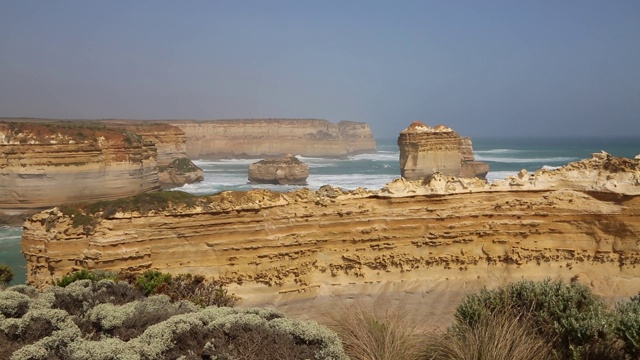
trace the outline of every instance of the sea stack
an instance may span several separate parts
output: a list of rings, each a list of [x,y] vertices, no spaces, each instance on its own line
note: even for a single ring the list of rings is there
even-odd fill
[[[309,174],[309,166],[292,155],[287,155],[286,157],[277,159],[267,159],[259,161],[250,165],[248,178],[250,182],[258,183],[277,184],[282,185],[286,184],[295,185],[307,185],[306,180]]]
[[[398,138],[398,144],[400,151],[400,165],[402,177],[409,180],[418,180],[428,177],[437,172],[445,175],[469,178],[477,177],[484,179],[489,170],[488,164],[475,161],[471,139],[467,137],[462,137],[452,129],[444,125],[438,125],[431,127],[419,121],[414,121],[410,126],[401,132]]]

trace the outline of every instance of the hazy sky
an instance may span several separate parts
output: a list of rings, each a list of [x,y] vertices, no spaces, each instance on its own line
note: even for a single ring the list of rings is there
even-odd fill
[[[376,137],[394,137],[415,119],[431,125],[443,123],[468,136],[505,135],[640,135],[640,1],[603,0],[599,1],[532,0],[482,1],[328,1],[240,1],[62,1],[0,0],[0,116],[83,118],[184,118],[203,119],[269,117],[323,118],[332,121],[348,120],[369,122]]]

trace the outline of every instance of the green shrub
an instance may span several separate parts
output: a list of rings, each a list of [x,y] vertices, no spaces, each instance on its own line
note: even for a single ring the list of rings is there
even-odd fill
[[[473,328],[490,316],[503,312],[510,312],[519,317],[531,319],[539,334],[546,337],[558,355],[564,358],[585,358],[591,356],[601,356],[611,349],[614,340],[614,318],[603,302],[594,295],[589,288],[576,282],[566,284],[561,281],[546,280],[539,282],[524,280],[493,290],[483,290],[478,294],[467,296],[456,309],[454,326],[468,326]]]
[[[208,280],[202,275],[180,274],[173,277],[170,282],[166,282],[155,288],[155,293],[168,295],[173,301],[186,300],[202,307],[211,306],[233,306],[238,298],[229,294],[224,286],[220,281],[214,280]]]
[[[624,351],[632,358],[640,358],[640,294],[627,301],[618,303],[615,308],[616,320],[615,332],[624,344]]]
[[[148,296],[154,292],[158,286],[165,284],[170,284],[172,280],[171,274],[164,273],[157,271],[152,270],[148,270],[142,274],[142,276],[138,277],[136,281],[136,285],[142,290],[144,294]]]
[[[81,270],[73,272],[69,274],[65,275],[59,280],[54,280],[54,285],[60,287],[65,287],[76,281],[81,280],[94,280],[95,278],[94,273],[90,272],[86,269],[81,269]]]
[[[0,263],[0,287],[2,287],[6,286],[10,283],[13,278],[15,274],[12,268],[9,266],[5,264]]]

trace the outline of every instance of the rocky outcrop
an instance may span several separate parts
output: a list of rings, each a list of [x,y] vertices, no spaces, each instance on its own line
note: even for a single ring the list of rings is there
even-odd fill
[[[160,184],[163,189],[167,189],[181,186],[192,183],[199,182],[204,180],[204,171],[187,158],[186,149],[186,138],[184,132],[179,128],[169,124],[146,121],[122,120],[104,120],[100,123],[104,123],[111,127],[118,129],[124,129],[140,136],[145,140],[153,142],[156,146],[157,152],[158,172]]]
[[[309,166],[298,159],[295,156],[289,155],[287,157],[276,159],[263,160],[250,164],[248,178],[249,182],[284,185],[286,184],[295,185],[307,185],[306,179],[309,177]]]
[[[174,160],[166,166],[159,166],[158,169],[159,180],[162,188],[167,189],[177,187],[202,181],[204,180],[204,171],[192,162],[189,158],[184,157],[182,158],[178,158]]]
[[[244,120],[216,120],[204,121],[184,120],[168,121],[183,130],[187,138],[187,154],[189,158],[269,157],[291,154],[320,157],[344,157],[350,155],[362,153],[374,153],[377,149],[370,129],[366,123],[351,122],[345,121],[335,124],[325,120],[311,119],[246,119]]]
[[[470,178],[472,177],[485,178],[490,166],[482,162],[476,162],[474,158],[471,139],[462,137],[450,128],[443,125],[432,127],[426,125],[416,120],[406,129],[399,134],[398,145],[400,149],[400,160],[401,176],[409,180],[418,180],[429,176],[437,172],[447,175]]]
[[[155,145],[130,132],[114,130],[97,124],[86,124],[74,122],[52,123],[1,122],[0,130],[0,223],[9,224],[19,224],[29,215],[46,208],[59,204],[82,201],[90,202],[114,199],[139,193],[159,190]]]
[[[640,166],[638,160],[622,159],[602,153],[559,169],[520,174],[491,184],[477,178],[467,179],[437,173],[422,181],[396,180],[380,191],[353,190],[348,192],[326,186],[315,192],[305,189],[285,193],[260,190],[245,192],[224,192],[210,197],[190,198],[158,208],[93,209],[97,212],[67,215],[57,208],[38,213],[26,222],[21,246],[28,263],[28,281],[43,286],[73,269],[157,269],[174,273],[200,273],[224,279],[245,306],[273,306],[292,314],[315,317],[350,299],[367,299],[385,307],[394,303],[434,323],[447,323],[457,302],[466,294],[524,278],[536,280],[548,277],[581,280],[610,300],[637,294],[640,289]],[[83,216],[90,218],[91,227],[73,226]]]

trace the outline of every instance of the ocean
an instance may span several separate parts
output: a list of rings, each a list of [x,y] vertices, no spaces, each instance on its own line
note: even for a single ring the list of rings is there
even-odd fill
[[[512,175],[523,169],[534,171],[541,168],[555,168],[580,159],[589,158],[591,154],[603,150],[613,155],[632,158],[640,153],[640,138],[474,138],[473,143],[476,160],[487,162],[490,166],[490,171],[487,177],[490,181]],[[377,139],[377,153],[352,156],[346,159],[331,159],[298,157],[309,165],[308,188],[315,189],[327,184],[346,189],[355,189],[359,187],[370,189],[380,189],[388,182],[399,177],[399,151],[395,139]],[[298,186],[258,185],[247,183],[248,165],[260,159],[229,159],[227,160],[199,160],[193,161],[205,171],[205,181],[196,184],[184,185],[180,190],[199,195],[210,194],[226,190],[246,190],[254,188],[264,188],[286,192],[300,187]],[[25,283],[26,278],[26,261],[20,253],[21,228],[0,226],[0,263],[11,265],[17,274],[11,284]]]

